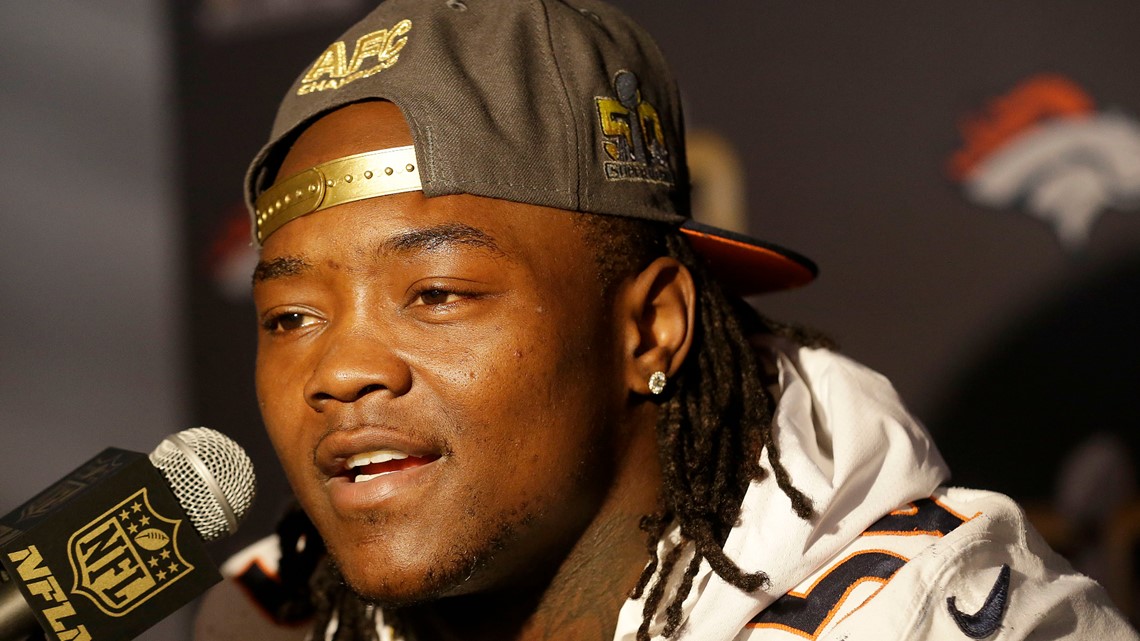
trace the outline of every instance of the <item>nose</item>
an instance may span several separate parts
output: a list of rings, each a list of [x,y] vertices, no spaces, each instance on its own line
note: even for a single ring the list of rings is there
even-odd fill
[[[375,394],[394,398],[407,393],[411,386],[412,377],[408,365],[377,332],[367,331],[333,332],[325,336],[325,347],[304,388],[306,402],[317,412],[324,412],[334,405],[354,403]]]

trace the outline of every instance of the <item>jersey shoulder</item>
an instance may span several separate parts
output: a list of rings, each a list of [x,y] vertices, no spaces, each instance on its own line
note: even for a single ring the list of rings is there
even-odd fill
[[[859,641],[865,639],[1084,639],[1089,638],[1140,639],[1113,607],[1100,585],[1077,573],[1046,545],[1028,523],[1021,509],[1010,498],[990,492],[944,487],[928,498],[910,502],[883,516],[816,572],[755,616],[737,638],[741,641],[789,641],[803,639]]]
[[[211,588],[203,598],[195,621],[193,636],[194,641],[247,641],[251,639],[300,640],[305,639],[310,627],[308,620],[288,623],[278,620],[275,613],[284,597],[277,572],[280,550],[278,537],[274,535],[260,540],[232,557],[222,566],[223,581]]]

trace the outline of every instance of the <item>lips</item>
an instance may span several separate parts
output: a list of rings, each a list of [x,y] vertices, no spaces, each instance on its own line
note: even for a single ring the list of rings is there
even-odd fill
[[[403,429],[367,425],[329,432],[316,445],[315,460],[333,508],[344,516],[423,503],[435,491],[430,489],[438,483],[445,468],[446,448],[438,439]]]
[[[381,476],[403,471],[430,463],[438,459],[438,455],[415,456],[397,449],[386,448],[353,455],[345,461],[345,474],[355,483],[366,482]]]

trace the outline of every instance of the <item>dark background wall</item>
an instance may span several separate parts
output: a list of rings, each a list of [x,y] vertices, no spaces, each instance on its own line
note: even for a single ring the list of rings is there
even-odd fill
[[[655,35],[680,80],[691,127],[729,142],[744,172],[747,229],[816,259],[822,276],[809,288],[753,300],[766,314],[819,327],[837,338],[845,352],[886,373],[936,434],[961,483],[1004,489],[1025,500],[1051,501],[1063,458],[1094,432],[1116,434],[1112,448],[1127,448],[1136,431],[1137,327],[1140,227],[1136,201],[1123,197],[1097,217],[1086,244],[1066,247],[1048,224],[1031,215],[1031,196],[1001,207],[978,204],[946,171],[948,160],[964,143],[959,124],[1037,73],[1060,74],[1082,88],[1095,105],[1093,113],[1139,114],[1140,6],[1121,0],[1092,3],[1010,1],[919,4],[872,0],[856,3],[624,0],[617,2]],[[107,443],[146,451],[167,432],[198,423],[227,431],[252,450],[263,488],[252,521],[220,554],[267,533],[289,496],[258,420],[251,381],[254,333],[240,192],[242,171],[267,134],[276,101],[295,75],[371,4],[355,0],[52,1],[3,7],[0,173],[4,228],[0,290],[10,305],[0,328],[1,416],[9,443],[1,509],[8,509]],[[1123,171],[1112,182],[1126,196],[1133,181]],[[1122,163],[1140,165],[1140,156],[1124,147]],[[76,178],[41,186],[61,170]]]
[[[0,512],[8,512],[107,446],[150,452],[166,434],[190,426],[189,377],[183,345],[193,319],[181,295],[183,243],[179,233],[173,103],[168,92],[175,82],[173,52],[165,5],[153,0],[37,0],[0,3],[0,296],[5,311],[0,318]],[[154,628],[151,639],[181,639],[190,619],[187,612]]]

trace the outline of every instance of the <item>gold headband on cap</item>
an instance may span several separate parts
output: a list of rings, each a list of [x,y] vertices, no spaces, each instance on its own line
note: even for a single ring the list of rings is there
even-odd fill
[[[357,154],[325,162],[274,184],[257,198],[255,205],[256,240],[259,245],[272,233],[291,220],[344,203],[375,197],[413,191],[422,190],[414,146],[407,146]]]

